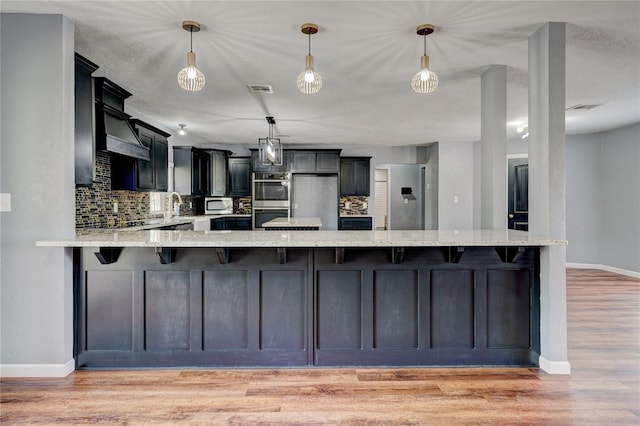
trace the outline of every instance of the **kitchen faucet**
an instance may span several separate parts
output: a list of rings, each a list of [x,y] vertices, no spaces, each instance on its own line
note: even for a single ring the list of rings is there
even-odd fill
[[[173,209],[172,211],[173,206],[172,202],[173,198],[173,195],[176,195],[178,199],[178,206],[183,204],[182,198],[181,198],[180,194],[174,191],[169,194],[168,197],[167,203],[167,207],[164,214],[165,219],[170,220],[173,216]]]

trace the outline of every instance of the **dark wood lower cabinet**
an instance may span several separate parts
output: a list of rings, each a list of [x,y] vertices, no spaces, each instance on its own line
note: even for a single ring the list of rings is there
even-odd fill
[[[77,368],[151,367],[308,366],[508,365],[537,366],[539,350],[539,281],[537,277],[538,248],[527,248],[516,263],[504,263],[493,247],[466,247],[459,263],[450,263],[443,249],[436,248],[406,248],[402,263],[391,263],[391,249],[345,249],[343,263],[336,263],[335,249],[287,249],[285,264],[275,248],[231,249],[228,263],[220,265],[214,248],[178,248],[172,264],[160,264],[154,250],[147,248],[125,248],[116,263],[105,265],[99,263],[91,249],[75,250],[78,268],[76,283],[77,324]]]

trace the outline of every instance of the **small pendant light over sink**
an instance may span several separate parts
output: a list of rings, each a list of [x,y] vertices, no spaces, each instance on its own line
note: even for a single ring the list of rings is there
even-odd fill
[[[300,73],[297,78],[297,86],[300,92],[307,94],[315,94],[322,88],[322,79],[319,73],[314,70],[314,59],[310,52],[310,43],[311,35],[318,33],[318,25],[311,23],[304,23],[301,28],[301,33],[308,35],[308,42],[309,48],[305,61],[305,70]]]
[[[425,24],[418,26],[416,30],[417,34],[423,36],[424,42],[424,53],[421,59],[421,70],[412,78],[411,85],[413,89],[416,93],[430,93],[436,90],[438,83],[438,78],[436,74],[429,69],[429,57],[426,53],[426,36],[434,32],[434,26],[430,24]]]
[[[199,32],[201,27],[199,23],[194,21],[190,21],[183,21],[182,25],[183,29],[190,32],[191,44],[190,50],[187,54],[187,66],[178,73],[178,81],[180,86],[187,91],[200,91],[205,85],[205,76],[196,66],[196,56],[192,49],[193,45],[193,32]]]

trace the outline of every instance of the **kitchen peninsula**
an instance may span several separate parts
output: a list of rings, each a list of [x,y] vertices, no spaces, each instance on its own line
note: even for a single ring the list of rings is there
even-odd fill
[[[159,230],[125,231],[102,230],[83,233],[65,240],[37,242],[39,246],[73,247],[76,268],[77,338],[76,368],[128,367],[309,366],[499,365],[537,366],[540,352],[540,285],[538,276],[540,249],[567,242],[534,238],[522,231],[169,231]]]

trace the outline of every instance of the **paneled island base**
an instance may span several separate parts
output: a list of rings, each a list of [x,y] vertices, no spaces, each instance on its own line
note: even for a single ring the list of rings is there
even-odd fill
[[[539,246],[512,247],[475,245],[431,247],[289,247],[285,249],[270,247],[233,248],[189,247],[163,251],[149,247],[125,247],[114,254],[94,247],[75,247],[76,343],[77,368],[208,367],[392,366],[537,366],[540,352]]]

